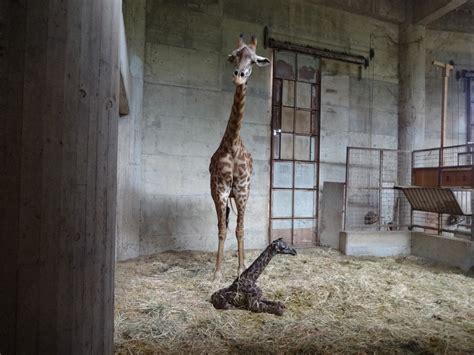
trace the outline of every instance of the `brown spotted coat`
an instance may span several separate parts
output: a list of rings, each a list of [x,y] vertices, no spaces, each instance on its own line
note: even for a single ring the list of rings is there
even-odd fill
[[[242,272],[245,268],[244,257],[244,218],[246,205],[249,195],[253,161],[250,153],[245,147],[240,136],[240,131],[242,124],[245,102],[245,97],[247,88],[245,83],[236,87],[232,109],[225,133],[219,147],[212,157],[209,168],[211,179],[210,181],[211,193],[216,209],[218,221],[218,234],[219,242],[217,259],[216,264],[216,273],[220,275],[224,244],[227,232],[226,214],[229,202],[229,198],[233,198],[237,209],[237,217],[236,236],[238,244],[239,264],[238,273]]]
[[[221,309],[225,310],[235,308],[249,310],[253,312],[263,312],[278,315],[282,315],[286,307],[282,303],[267,300],[263,298],[261,289],[257,286],[257,280],[273,257],[278,254],[282,254],[297,255],[296,250],[290,247],[280,238],[272,242],[249,267],[239,276],[238,276],[230,286],[216,291],[211,297],[211,302],[216,309]]]

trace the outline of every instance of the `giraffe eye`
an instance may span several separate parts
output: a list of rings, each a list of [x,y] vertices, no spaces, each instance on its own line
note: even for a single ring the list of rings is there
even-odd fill
[[[241,72],[241,77],[244,77],[245,73],[244,75],[244,72]]]

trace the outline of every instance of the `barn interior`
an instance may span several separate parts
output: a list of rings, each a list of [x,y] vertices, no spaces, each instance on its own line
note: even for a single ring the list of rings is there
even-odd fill
[[[8,0],[0,2],[0,101],[2,116],[0,134],[0,251],[0,354],[296,353],[474,353],[474,192],[474,0],[259,0],[65,0],[28,1]],[[235,117],[238,88],[246,87],[240,137],[254,160],[242,226],[236,221],[241,207],[229,201],[229,223],[224,245],[222,275],[215,274],[219,238],[217,210],[211,194],[212,157],[226,133],[230,118]],[[266,298],[285,304],[284,315],[214,309],[210,295],[235,281],[240,255],[239,233],[243,233],[246,267],[279,237],[299,254],[275,256],[258,281]],[[235,68],[242,41],[255,50],[252,73]],[[248,77],[246,85],[235,85],[237,74]]]

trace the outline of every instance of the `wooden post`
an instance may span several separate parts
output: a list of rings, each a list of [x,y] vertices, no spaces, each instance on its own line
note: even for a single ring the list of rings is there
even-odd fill
[[[442,106],[441,119],[441,129],[440,146],[439,163],[439,167],[442,167],[444,163],[444,148],[446,140],[446,124],[447,110],[448,88],[448,80],[450,73],[450,71],[454,69],[453,65],[446,63],[442,63],[437,61],[433,61],[432,64],[438,67],[442,68],[443,82]],[[441,235],[443,226],[442,225],[442,214],[438,214],[438,234]],[[441,175],[439,172],[438,177],[438,185],[441,186]]]
[[[454,66],[450,64],[446,63],[442,63],[437,61],[433,61],[432,64],[438,67],[442,68],[443,82],[442,108],[441,119],[441,142],[440,146],[442,151],[444,147],[446,140],[446,124],[447,110],[448,88],[448,80],[451,72],[454,68]],[[441,163],[442,165],[442,160]]]
[[[474,241],[474,187],[472,188],[471,189],[471,240]],[[474,171],[474,166],[473,168],[473,173]]]

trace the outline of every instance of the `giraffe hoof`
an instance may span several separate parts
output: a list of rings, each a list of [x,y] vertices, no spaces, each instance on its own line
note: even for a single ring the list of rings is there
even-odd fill
[[[284,313],[285,309],[283,308],[277,307],[277,309],[276,309],[274,314],[278,316],[282,316]]]
[[[215,271],[214,274],[213,280],[215,281],[219,281],[222,280],[222,272],[220,271]]]

